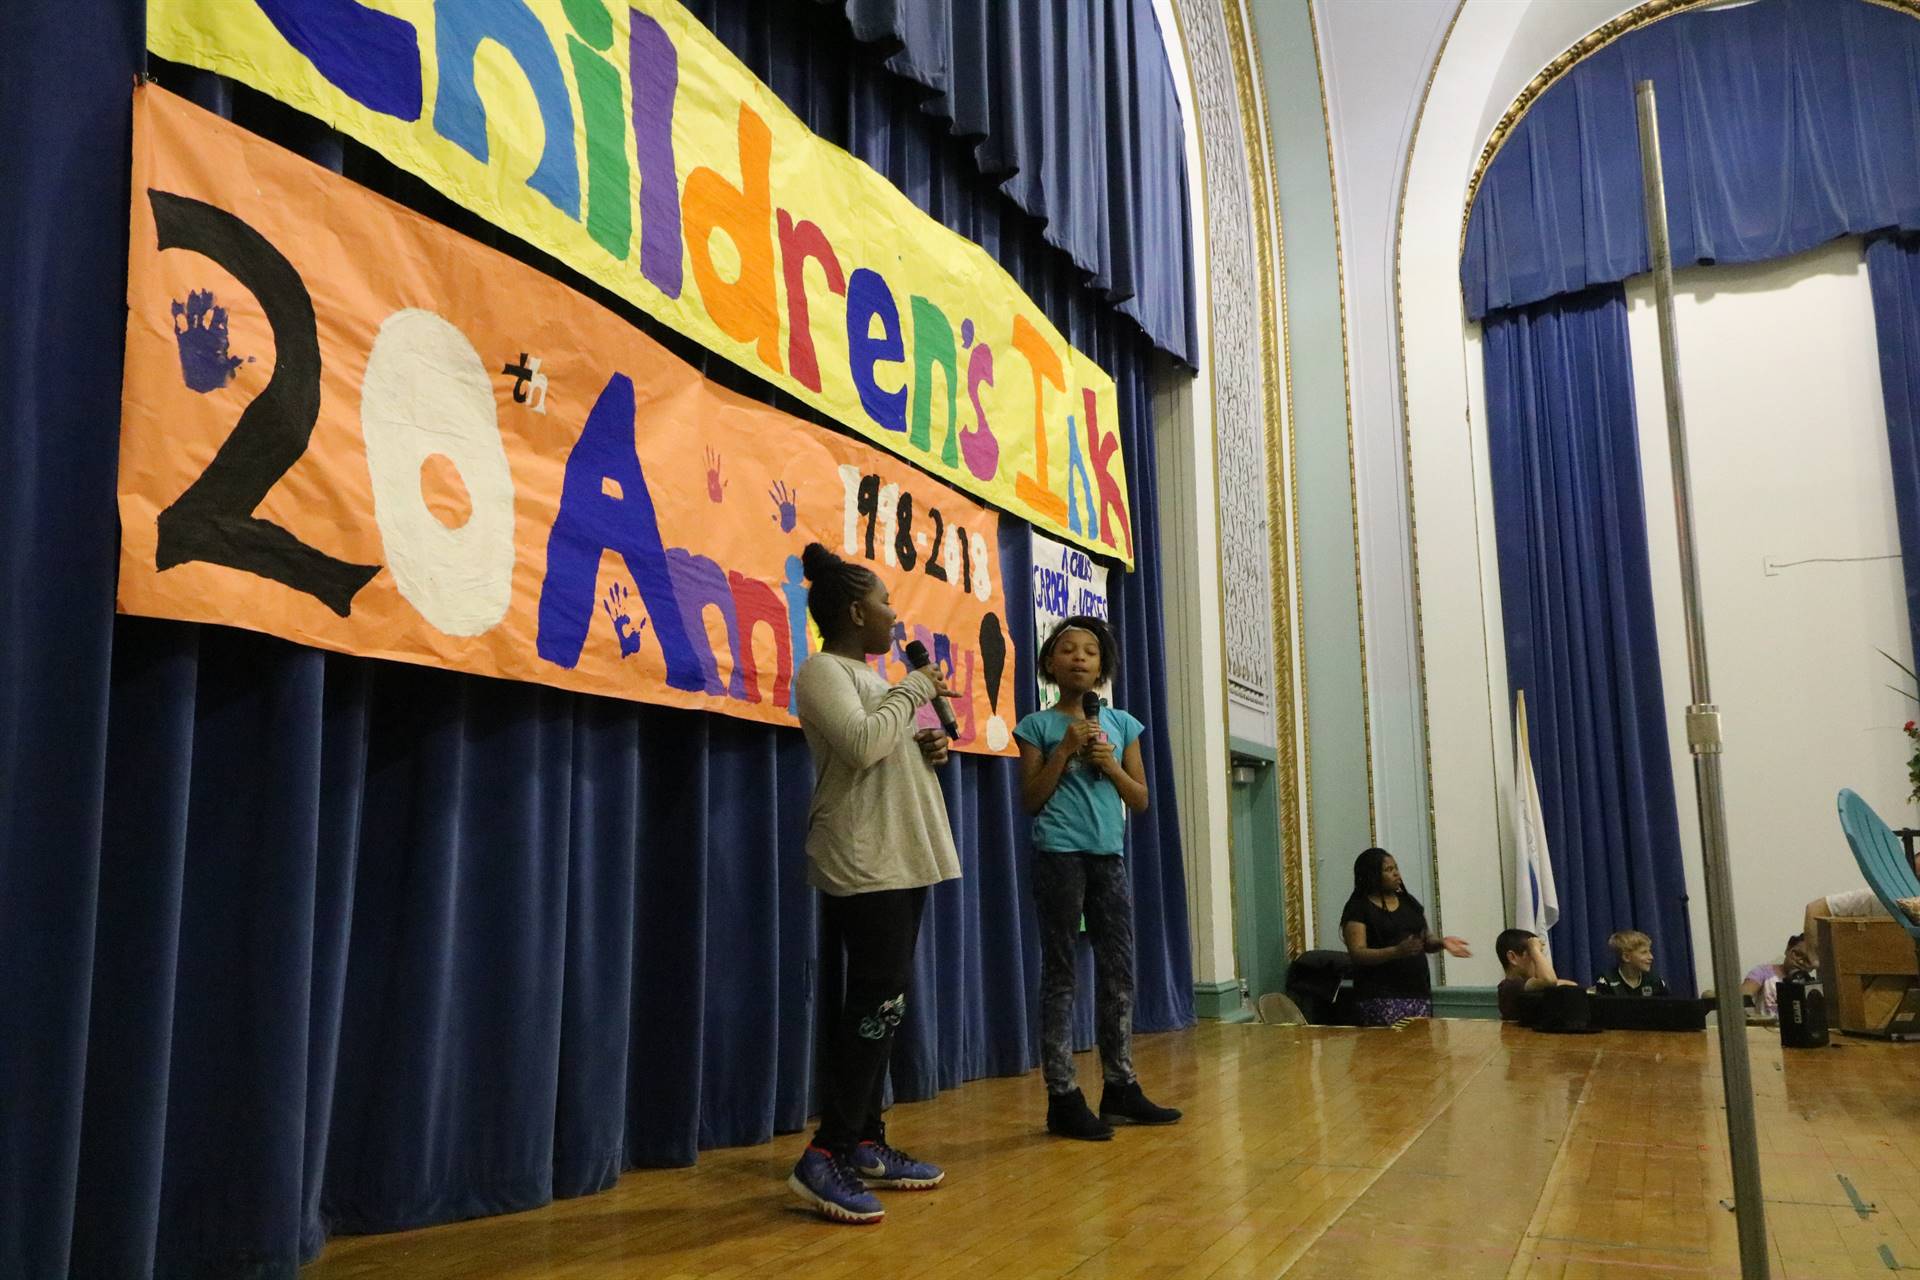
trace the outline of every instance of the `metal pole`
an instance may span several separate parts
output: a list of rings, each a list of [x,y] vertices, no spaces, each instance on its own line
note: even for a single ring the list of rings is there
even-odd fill
[[[1727,1121],[1742,1274],[1745,1280],[1765,1280],[1769,1273],[1765,1219],[1726,834],[1721,766],[1722,738],[1719,712],[1711,699],[1692,510],[1689,467],[1672,302],[1672,268],[1653,82],[1643,79],[1636,88],[1644,199],[1660,341],[1692,698],[1686,716],[1689,749],[1693,755],[1702,843]]]

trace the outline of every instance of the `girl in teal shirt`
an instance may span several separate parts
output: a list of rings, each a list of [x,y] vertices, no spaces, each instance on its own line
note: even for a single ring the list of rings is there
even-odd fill
[[[1035,818],[1033,885],[1042,945],[1041,1008],[1042,1066],[1048,1093],[1047,1130],[1061,1136],[1091,1140],[1111,1139],[1113,1123],[1170,1124],[1182,1113],[1149,1102],[1136,1079],[1130,1057],[1134,975],[1132,906],[1124,855],[1125,810],[1145,811],[1148,795],[1139,741],[1145,726],[1124,710],[1099,705],[1088,716],[1088,697],[1115,674],[1119,655],[1109,626],[1101,619],[1079,615],[1062,621],[1040,650],[1039,667],[1061,690],[1055,706],[1024,717],[1014,731],[1021,749],[1023,801]],[[1075,1083],[1072,1049],[1072,1012],[1076,989],[1075,946],[1083,918],[1095,960],[1097,1037],[1106,1084],[1097,1117]]]

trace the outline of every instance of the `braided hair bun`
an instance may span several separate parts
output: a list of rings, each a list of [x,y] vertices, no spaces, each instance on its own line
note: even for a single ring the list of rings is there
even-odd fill
[[[809,611],[824,637],[830,640],[843,632],[851,624],[849,609],[854,602],[863,598],[878,584],[878,577],[864,566],[848,562],[818,542],[811,542],[802,551],[802,566],[809,588]]]

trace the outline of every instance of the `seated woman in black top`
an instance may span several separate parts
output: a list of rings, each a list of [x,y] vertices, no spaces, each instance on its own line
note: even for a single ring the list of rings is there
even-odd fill
[[[1422,905],[1406,891],[1395,859],[1383,849],[1371,848],[1360,854],[1355,863],[1355,887],[1341,918],[1343,939],[1354,964],[1353,976],[1358,1026],[1390,1025],[1407,1018],[1432,1015],[1430,975],[1425,955],[1442,950],[1461,959],[1472,955],[1466,942],[1458,937],[1438,937],[1429,930]]]

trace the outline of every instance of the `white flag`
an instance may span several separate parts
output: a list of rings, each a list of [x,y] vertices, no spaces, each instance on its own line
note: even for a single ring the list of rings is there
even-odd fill
[[[1558,895],[1548,850],[1544,814],[1532,762],[1524,690],[1516,692],[1515,725],[1515,768],[1513,798],[1513,814],[1515,837],[1515,897],[1514,926],[1543,936],[1559,919]]]

